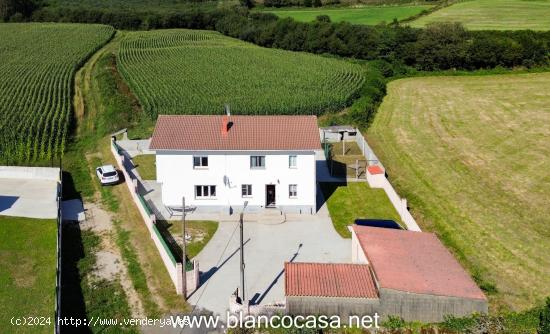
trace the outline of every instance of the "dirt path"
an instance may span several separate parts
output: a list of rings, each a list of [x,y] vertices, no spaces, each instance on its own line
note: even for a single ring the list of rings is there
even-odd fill
[[[97,262],[94,274],[101,279],[105,279],[111,281],[118,278],[127,296],[131,311],[133,317],[143,317],[145,314],[141,301],[136,291],[133,286],[119,249],[116,244],[114,238],[114,228],[111,214],[106,211],[99,205],[93,202],[85,202],[84,206],[86,214],[86,221],[81,224],[81,229],[91,231],[97,234],[101,239],[100,250],[96,252]]]

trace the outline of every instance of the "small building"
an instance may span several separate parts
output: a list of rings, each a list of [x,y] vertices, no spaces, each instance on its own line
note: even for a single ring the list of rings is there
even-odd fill
[[[343,317],[354,315],[372,315],[376,312],[383,318],[393,315],[408,321],[437,322],[443,321],[446,315],[465,316],[474,313],[487,313],[488,307],[487,298],[467,273],[434,234],[428,233],[353,225],[351,229],[352,233],[352,264],[328,264],[330,265],[295,263],[285,265],[285,291],[288,314],[337,314]]]
[[[162,202],[168,207],[181,207],[184,195],[187,205],[203,212],[227,212],[238,211],[243,207],[244,201],[248,201],[248,210],[252,211],[267,208],[278,208],[281,212],[316,213],[316,167],[315,150],[321,150],[316,116],[159,116],[151,142],[150,148],[156,152],[157,181],[162,184]]]

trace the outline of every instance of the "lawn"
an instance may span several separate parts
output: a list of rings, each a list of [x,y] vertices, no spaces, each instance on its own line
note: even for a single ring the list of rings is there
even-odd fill
[[[408,6],[374,6],[355,8],[331,8],[311,9],[307,8],[299,9],[290,9],[264,10],[264,12],[272,13],[282,18],[290,17],[297,21],[308,22],[314,21],[318,15],[328,15],[333,22],[340,22],[345,21],[354,24],[375,25],[383,22],[390,23],[395,19],[402,20],[420,13],[424,10],[429,10],[432,6],[426,5],[412,5]]]
[[[333,162],[329,162],[329,168],[332,168],[332,176],[342,177],[346,176],[350,178],[356,178],[357,175],[359,178],[365,179],[365,168],[366,160],[362,153],[360,148],[355,141],[351,142],[339,142],[330,144]],[[358,162],[359,168],[358,175],[356,173],[355,166]]]
[[[469,1],[459,2],[453,5],[436,11],[426,16],[421,17],[410,24],[414,27],[421,27],[433,22],[454,21],[463,23],[468,29],[477,30],[519,30],[523,29],[542,30],[550,30],[550,0],[477,0],[475,1]]]
[[[367,135],[369,142],[380,158],[399,193],[408,199],[414,215],[423,230],[435,231],[489,294],[492,309],[500,307],[522,310],[541,302],[545,296],[550,296],[550,259],[547,255],[550,244],[549,216],[550,178],[550,73],[456,77],[433,77],[406,79],[390,82],[388,92]]]
[[[131,159],[136,167],[139,174],[143,180],[156,180],[156,155],[152,154],[145,155],[138,155]]]
[[[336,231],[344,238],[350,238],[351,236],[347,226],[353,224],[355,219],[360,218],[390,219],[400,223],[399,215],[387,197],[383,189],[378,189],[370,188],[367,182],[355,182],[346,184],[328,183],[321,183],[321,187]]]
[[[187,234],[191,235],[192,239],[186,243],[187,249],[187,255],[189,259],[193,259],[203,249],[213,236],[218,228],[218,222],[212,221],[186,221],[186,228]],[[175,254],[177,259],[181,259],[182,233],[182,223],[179,221],[157,221],[157,225],[165,237],[167,239]]]
[[[0,313],[0,325],[6,332],[15,333],[24,333],[30,331],[28,326],[11,327],[10,322],[11,317],[47,317],[52,321],[46,326],[37,326],[33,328],[33,333],[52,333],[54,324],[53,320],[55,308],[56,260],[57,225],[55,220],[46,220],[0,216],[0,303],[2,307]]]

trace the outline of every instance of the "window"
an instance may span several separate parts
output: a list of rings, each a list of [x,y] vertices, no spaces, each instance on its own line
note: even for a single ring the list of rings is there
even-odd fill
[[[216,186],[212,185],[199,185],[195,186],[195,196],[197,199],[214,198],[216,197]]]
[[[206,156],[193,156],[193,167],[196,168],[207,168],[208,166],[208,157]]]
[[[295,155],[290,155],[289,158],[289,168],[297,168],[297,156]]]
[[[265,168],[265,156],[251,156],[250,159],[250,167],[253,168]]]
[[[296,184],[293,184],[289,185],[289,197],[292,198],[296,198],[297,196],[297,186]]]
[[[242,187],[242,197],[251,197],[252,195],[252,185],[250,184],[243,184]]]

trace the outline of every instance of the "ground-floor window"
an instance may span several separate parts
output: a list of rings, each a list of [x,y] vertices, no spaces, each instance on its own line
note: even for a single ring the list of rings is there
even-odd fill
[[[195,198],[200,199],[211,198],[215,198],[216,196],[216,186],[214,185],[196,185],[195,188]]]
[[[252,185],[250,184],[243,184],[242,187],[242,197],[251,197],[252,195]]]
[[[292,198],[296,198],[297,196],[297,185],[295,184],[290,184],[289,187],[289,197]]]

